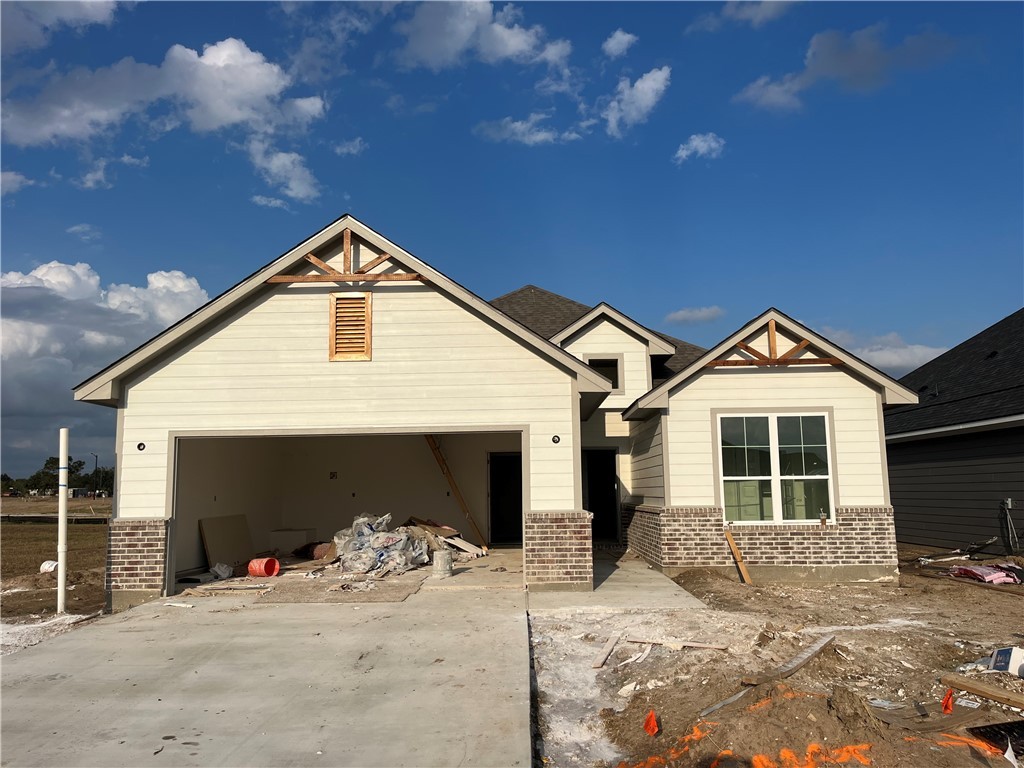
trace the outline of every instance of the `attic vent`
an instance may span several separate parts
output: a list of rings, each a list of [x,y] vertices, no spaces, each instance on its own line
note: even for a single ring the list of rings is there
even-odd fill
[[[330,295],[330,318],[331,322],[329,359],[333,361],[346,360],[371,360],[371,318],[372,292],[357,292],[355,293],[335,293]]]

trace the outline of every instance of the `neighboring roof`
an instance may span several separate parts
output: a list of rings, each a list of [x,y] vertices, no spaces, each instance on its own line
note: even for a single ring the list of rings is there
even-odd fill
[[[898,382],[774,308],[770,308],[685,367],[673,376],[633,402],[623,413],[625,419],[637,417],[640,411],[667,407],[669,393],[703,370],[706,364],[734,348],[737,343],[747,338],[773,320],[783,328],[808,340],[812,346],[832,357],[840,359],[847,370],[880,387],[884,404],[916,402],[916,395]]]
[[[580,392],[608,393],[611,389],[610,382],[574,356],[511,319],[490,304],[348,214],[341,217],[139,347],[74,388],[75,398],[115,406],[120,396],[120,381],[178,343],[198,332],[230,309],[259,291],[268,290],[265,280],[305,263],[305,255],[335,240],[347,229],[389,256],[391,260],[422,276],[429,283],[497,324],[543,356],[575,373],[580,384]]]
[[[557,333],[591,311],[592,307],[532,285],[526,285],[521,288],[494,299],[489,303],[544,338],[549,339]]]
[[[990,420],[1024,414],[1024,309],[1020,309],[993,325],[903,377],[899,382],[919,394],[919,404],[895,409],[885,415],[886,434],[893,435]]]
[[[595,309],[589,306],[533,285],[528,285],[492,300],[493,305],[540,335],[550,338]],[[652,332],[676,348],[675,354],[663,361],[656,358],[652,367],[654,384],[658,384],[684,368],[707,350],[663,333]]]
[[[674,346],[665,341],[661,336],[639,324],[607,303],[603,301],[587,313],[551,337],[551,341],[560,345],[570,338],[601,318],[606,318],[624,328],[645,341],[652,355],[671,355],[675,353]]]

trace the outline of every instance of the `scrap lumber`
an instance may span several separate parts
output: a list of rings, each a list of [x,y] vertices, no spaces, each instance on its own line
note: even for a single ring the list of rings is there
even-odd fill
[[[469,508],[457,485],[435,436],[431,435],[423,435],[450,487],[461,509],[471,524],[479,540],[483,554],[487,554],[486,540],[472,516]]]
[[[719,644],[697,642],[693,641],[667,640],[660,640],[642,639],[631,637],[627,637],[626,642],[641,644],[661,645],[671,650],[680,650],[684,648],[693,648],[723,650],[728,650],[728,646]]]
[[[873,717],[881,722],[921,733],[928,733],[951,730],[978,719],[986,713],[987,709],[966,707],[956,704],[951,715],[943,714],[939,701],[922,704],[915,704],[915,708],[902,707],[898,709],[888,711],[869,705],[868,710]]]
[[[744,688],[737,693],[701,711],[698,716],[702,719],[716,711],[742,698],[749,693],[752,688]]]
[[[741,681],[744,685],[755,686],[777,681],[789,677],[804,666],[835,640],[835,635],[828,635],[823,637],[796,656],[774,671],[763,675],[749,676],[744,677]]]
[[[1024,709],[1024,694],[1019,693],[996,686],[978,681],[958,674],[950,673],[940,677],[941,684],[954,688],[988,699],[1007,706]]]
[[[591,668],[597,669],[603,667],[608,657],[609,657],[620,637],[620,634],[614,634],[609,639],[605,645],[595,658]]]
[[[447,542],[452,544],[462,550],[474,555],[481,556],[485,555],[486,551],[470,543],[458,536],[452,536],[445,539]]]
[[[738,566],[743,582],[753,586],[753,582],[750,576],[743,559],[742,554],[736,544],[730,530],[726,529],[725,534],[727,541]]]

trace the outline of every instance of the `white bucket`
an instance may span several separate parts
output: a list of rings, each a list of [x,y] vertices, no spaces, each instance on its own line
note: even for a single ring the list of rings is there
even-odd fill
[[[53,560],[45,560],[40,566],[39,573],[51,573],[55,571],[58,566],[58,562]]]
[[[438,550],[433,553],[433,576],[436,578],[446,578],[452,576],[452,552],[449,550]]]

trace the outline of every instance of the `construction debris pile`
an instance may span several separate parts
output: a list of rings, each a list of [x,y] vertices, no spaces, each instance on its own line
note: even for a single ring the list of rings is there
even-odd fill
[[[392,516],[388,514],[375,519],[367,516],[356,516],[351,527],[339,531],[334,535],[335,561],[343,572],[367,574],[400,573],[429,562],[428,546],[424,536],[416,537],[408,526],[402,526],[391,532],[387,529]]]

